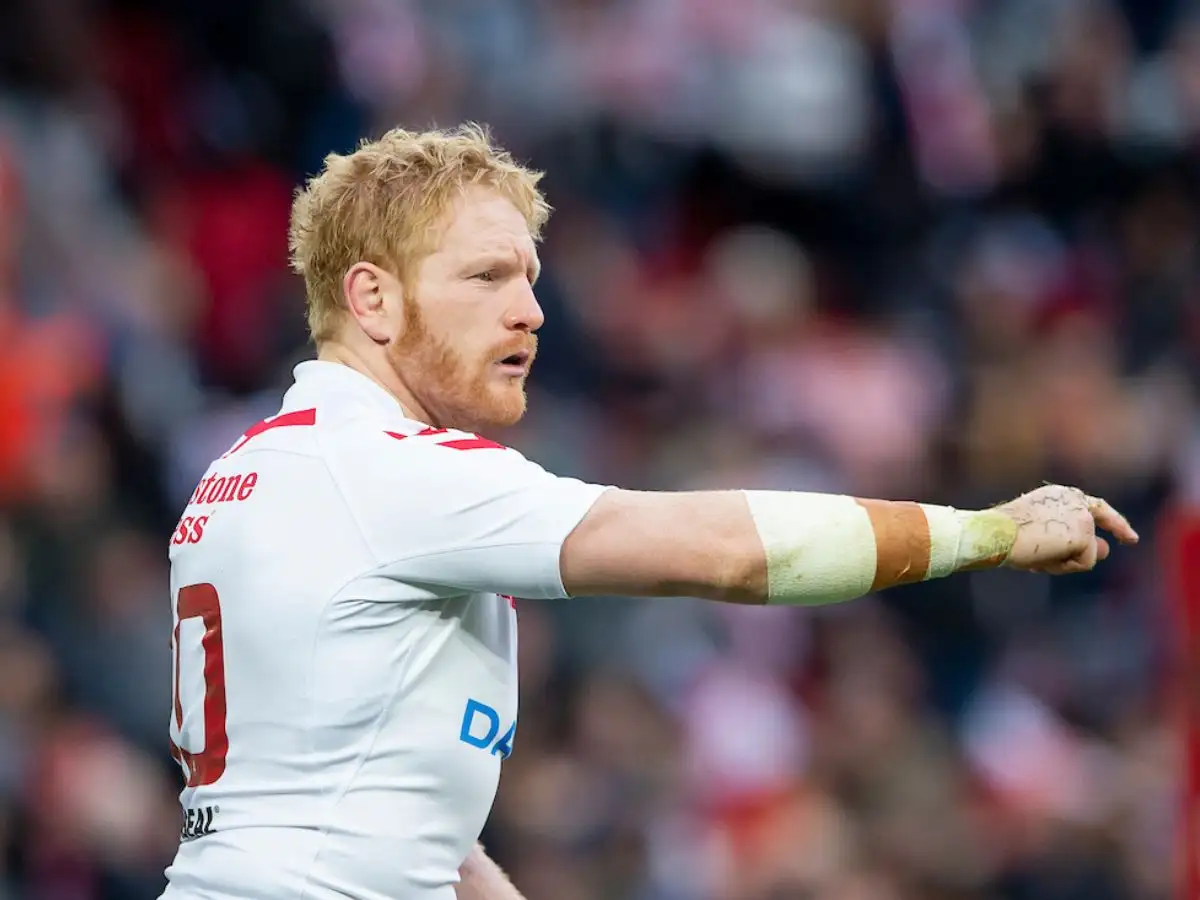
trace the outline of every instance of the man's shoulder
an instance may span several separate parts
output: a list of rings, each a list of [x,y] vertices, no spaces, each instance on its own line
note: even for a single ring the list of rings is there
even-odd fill
[[[390,410],[367,404],[318,404],[312,415],[316,423],[315,434],[322,454],[338,455],[383,454],[390,457],[398,453],[408,456],[430,454],[435,458],[447,453],[466,453],[472,451],[487,451],[474,458],[523,458],[519,452],[488,436],[454,428],[435,427],[407,417],[401,408]]]
[[[480,434],[454,429],[438,428],[400,418],[370,415],[340,421],[319,433],[320,455],[336,474],[350,469],[358,473],[386,473],[387,480],[435,482],[459,478],[469,481],[476,475],[502,477],[506,472],[537,467],[516,450],[500,442]]]
[[[244,458],[276,453],[307,457],[329,469],[340,483],[349,474],[354,482],[369,477],[384,482],[469,478],[471,473],[494,473],[501,476],[516,469],[539,469],[516,450],[487,436],[462,430],[434,427],[406,418],[401,410],[394,412],[368,407],[345,407],[324,404],[310,407],[288,408],[251,425],[224,454],[214,460],[209,470],[225,467]]]
[[[276,450],[315,456],[325,455],[332,449],[351,448],[371,437],[391,436],[393,440],[419,436],[432,431],[422,424],[408,419],[398,409],[394,414],[371,407],[325,403],[285,404],[279,411],[251,424],[217,460],[223,460],[255,451]]]

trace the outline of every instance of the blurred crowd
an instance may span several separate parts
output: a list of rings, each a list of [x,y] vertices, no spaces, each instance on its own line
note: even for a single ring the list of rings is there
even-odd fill
[[[285,270],[290,191],[329,153],[388,127],[482,121],[521,158],[543,168],[553,206],[538,292],[547,313],[528,420],[501,438],[558,473],[636,488],[751,487],[833,491],[974,506],[1002,501],[1045,480],[1075,482],[1124,509],[1144,538],[1089,575],[1056,580],[1004,572],[976,573],[821,610],[745,609],[678,601],[520,602],[522,718],[484,841],[530,900],[1164,900],[1175,893],[1181,755],[1174,711],[1174,619],[1161,560],[1175,536],[1164,514],[1200,498],[1200,248],[1200,7],[1178,0],[5,0],[0,6],[0,785],[0,900],[151,900],[177,840],[179,775],[166,754],[170,685],[166,539],[205,464],[276,406],[294,363],[308,357],[301,284]]]

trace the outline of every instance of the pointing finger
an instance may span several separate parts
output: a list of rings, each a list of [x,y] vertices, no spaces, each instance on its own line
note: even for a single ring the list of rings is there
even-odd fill
[[[1139,536],[1124,516],[1115,510],[1108,502],[1102,499],[1088,496],[1088,509],[1097,525],[1109,532],[1121,542],[1127,544],[1137,544]]]

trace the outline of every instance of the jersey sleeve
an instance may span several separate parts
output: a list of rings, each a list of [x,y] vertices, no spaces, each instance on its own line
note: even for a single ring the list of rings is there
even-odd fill
[[[331,474],[379,567],[376,572],[408,583],[429,585],[465,592],[489,592],[533,599],[566,597],[559,566],[562,543],[607,487],[553,475],[512,449],[464,432],[428,430],[411,436],[365,426],[340,430],[322,441]]]

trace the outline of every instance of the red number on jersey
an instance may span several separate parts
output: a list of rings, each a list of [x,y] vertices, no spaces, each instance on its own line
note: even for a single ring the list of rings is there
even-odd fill
[[[226,718],[227,712],[221,614],[218,593],[212,584],[205,583],[181,587],[177,599],[177,615],[180,624],[176,624],[173,634],[174,666],[174,718],[182,737],[183,715],[180,693],[180,625],[185,619],[200,618],[205,628],[201,642],[204,658],[203,671],[204,697],[203,701],[204,749],[195,753],[171,742],[171,754],[184,769],[188,788],[214,784],[225,771],[228,743]]]

